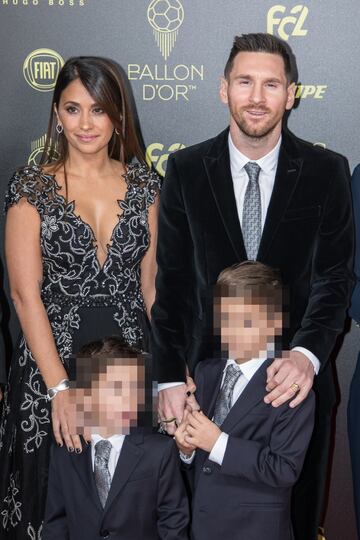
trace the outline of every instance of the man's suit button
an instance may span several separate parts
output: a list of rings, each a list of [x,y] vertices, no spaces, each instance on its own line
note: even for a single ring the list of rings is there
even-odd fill
[[[101,530],[100,532],[100,536],[105,539],[105,538],[109,538],[110,534],[108,530]]]
[[[202,470],[204,474],[210,475],[212,472],[212,471],[211,467],[204,466]]]

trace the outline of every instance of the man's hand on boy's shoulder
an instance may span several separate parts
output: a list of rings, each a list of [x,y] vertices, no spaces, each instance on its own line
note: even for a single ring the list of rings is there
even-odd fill
[[[189,444],[202,449],[203,450],[210,453],[219,437],[221,435],[221,431],[217,425],[206,417],[202,411],[195,411],[188,413],[186,419],[187,423],[185,441]]]
[[[298,351],[290,351],[283,354],[283,358],[274,360],[267,370],[267,384],[266,389],[269,393],[265,396],[264,401],[275,407],[277,407],[290,400],[290,407],[295,407],[305,400],[312,387],[315,373],[313,364],[306,355]]]

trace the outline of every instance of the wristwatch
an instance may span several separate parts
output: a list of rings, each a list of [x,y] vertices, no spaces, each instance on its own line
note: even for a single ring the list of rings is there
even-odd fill
[[[70,388],[70,384],[68,379],[63,379],[54,387],[48,388],[48,392],[46,396],[47,401],[51,401],[56,396],[58,392],[62,391],[67,390]]]

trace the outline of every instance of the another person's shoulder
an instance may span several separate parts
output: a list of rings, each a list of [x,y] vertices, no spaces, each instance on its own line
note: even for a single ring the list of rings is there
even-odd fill
[[[146,164],[140,163],[133,163],[128,165],[125,175],[128,184],[132,185],[135,189],[144,191],[151,197],[155,198],[157,194],[161,191],[162,183],[162,179],[157,173],[157,172],[150,168]]]
[[[165,455],[171,454],[176,447],[175,442],[172,437],[163,434],[157,433],[148,433],[144,435],[144,445],[153,451],[155,455],[161,459]]]
[[[193,166],[196,161],[206,156],[211,156],[213,153],[218,154],[221,149],[225,148],[227,143],[229,130],[225,129],[224,131],[214,137],[210,138],[206,140],[181,149],[169,155],[169,159],[177,164],[184,166],[188,165]]]
[[[13,173],[10,179],[5,197],[5,210],[18,203],[21,199],[25,198],[29,203],[38,208],[43,204],[50,194],[53,196],[56,189],[56,184],[54,176],[45,169],[37,165],[27,165],[19,168]]]

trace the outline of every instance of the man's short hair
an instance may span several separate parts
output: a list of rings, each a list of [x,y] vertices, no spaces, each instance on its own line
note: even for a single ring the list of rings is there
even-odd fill
[[[248,298],[252,298],[252,303],[263,304],[275,309],[277,311],[283,311],[283,288],[280,271],[256,261],[247,261],[235,264],[223,270],[219,275],[215,289],[215,298],[220,299],[225,297]]]
[[[286,77],[289,84],[294,80],[290,54],[292,57],[293,55],[289,46],[279,38],[267,33],[251,33],[249,34],[243,34],[239,36],[235,36],[232,48],[224,70],[224,76],[228,79],[233,66],[234,60],[238,53],[243,52],[262,52],[279,55],[283,58]]]

